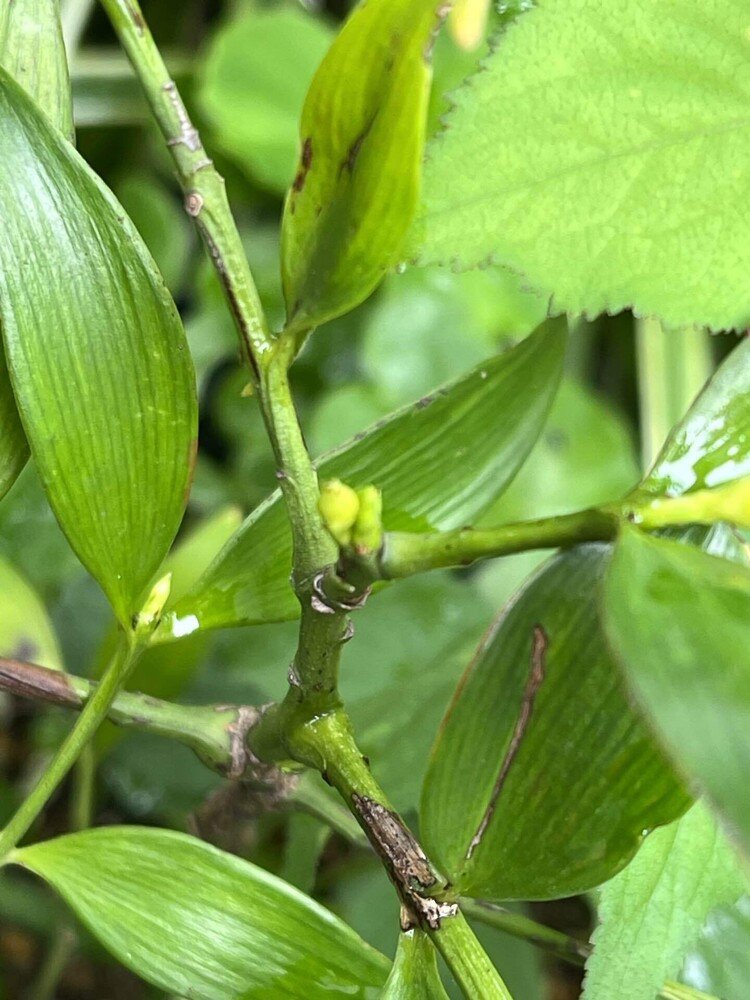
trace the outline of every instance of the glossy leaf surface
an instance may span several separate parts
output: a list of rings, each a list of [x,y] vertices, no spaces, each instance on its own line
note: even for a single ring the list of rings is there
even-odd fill
[[[606,627],[614,650],[643,709],[681,770],[702,788],[727,821],[729,831],[750,855],[750,786],[746,778],[750,767],[750,642],[750,569],[745,565],[713,557],[667,540],[647,536],[628,528],[618,544],[606,585]]]
[[[204,1000],[234,1000],[278,996],[304,998],[339,996],[375,998],[388,973],[388,961],[367,945],[340,920],[296,890],[261,869],[188,836],[171,831],[133,827],[107,827],[67,836],[18,850],[13,859],[43,877],[61,894],[95,937],[125,965],[162,990]]]
[[[467,524],[501,492],[523,463],[540,431],[560,380],[566,335],[560,324],[550,324],[509,352],[497,356],[464,377],[385,419],[317,463],[320,479],[339,478],[355,487],[373,483],[383,491],[384,521],[387,530],[419,531]],[[173,608],[158,636],[167,641],[199,629],[283,620],[298,616],[298,606],[289,586],[291,567],[291,537],[280,493],[276,491],[245,522],[193,590]]]
[[[43,603],[30,585],[6,559],[0,557],[0,656],[33,662],[52,669],[62,669],[62,656],[56,636]]]
[[[0,6],[0,63],[45,113],[51,123],[70,141],[74,136],[72,99],[67,57],[62,32],[59,0],[13,0]]]
[[[707,914],[717,906],[736,902],[747,884],[733,852],[707,808],[699,801],[679,820],[651,834],[627,868],[602,887],[599,899],[600,924],[593,936],[594,952],[588,960],[583,1000],[653,1000],[666,980],[675,978],[687,951],[696,939]]]
[[[300,163],[286,203],[282,229],[282,267],[288,322],[299,328],[311,327],[350,310],[366,298],[387,271],[397,261],[418,200],[431,75],[428,42],[439,21],[438,0],[365,0],[350,16],[315,75],[304,105],[300,127]]]
[[[47,115],[53,125],[71,139],[73,133],[71,95],[67,60],[61,31],[59,0],[17,0],[0,6],[0,63],[30,95]],[[7,369],[3,348],[0,344],[0,499],[9,490],[28,459],[29,450],[18,414]]]
[[[382,1000],[448,1000],[438,972],[435,949],[427,935],[418,930],[413,930],[400,935],[394,964],[382,995]]]
[[[679,495],[691,490],[714,487],[735,479],[750,475],[750,339],[746,335],[730,354],[698,397],[683,421],[675,427],[639,490],[660,495]]]
[[[141,592],[167,552],[181,519],[190,477],[196,430],[194,377],[183,330],[173,303],[141,240],[110,193],[7,75],[0,73],[0,139],[4,151],[0,173],[0,308],[8,364],[21,417],[47,496],[75,552],[104,589],[118,617],[126,622],[137,608]]]
[[[647,830],[678,817],[688,804],[686,793],[629,703],[620,676],[605,643],[598,616],[598,590],[609,556],[609,546],[592,544],[558,555],[525,585],[488,634],[458,688],[439,735],[423,790],[421,827],[426,844],[463,894],[494,899],[554,898],[580,892],[607,880],[631,858]]]
[[[525,274],[534,287],[552,294],[556,309],[591,315],[633,307],[641,314],[657,315],[671,325],[701,324],[717,329],[746,327],[750,319],[748,185],[743,166],[750,150],[746,110],[750,96],[746,6],[739,0],[674,0],[665,7],[643,0],[622,5],[581,0],[541,0],[507,28],[481,71],[453,95],[455,107],[427,154],[422,210],[411,245],[421,260],[473,266],[492,259]]]
[[[17,409],[3,350],[0,344],[0,499],[2,499],[15,482],[26,463],[29,453],[29,449]]]
[[[204,63],[199,94],[200,103],[218,145],[253,177],[272,190],[282,193],[292,184],[298,152],[298,131],[300,114],[308,87],[332,40],[333,33],[325,22],[300,8],[282,5],[268,10],[251,8],[225,25],[213,38]]]

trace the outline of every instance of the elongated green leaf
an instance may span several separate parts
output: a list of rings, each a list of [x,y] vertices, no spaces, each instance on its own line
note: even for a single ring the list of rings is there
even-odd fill
[[[0,343],[0,499],[2,499],[14,483],[25,465],[29,455],[29,451],[14,398],[6,363],[4,351]]]
[[[426,934],[418,930],[412,930],[400,935],[396,957],[389,977],[382,995],[382,1000],[447,1000],[447,995],[441,982],[437,967],[435,949]]]
[[[374,997],[388,974],[388,962],[338,919],[304,895],[263,870],[186,835],[170,831],[132,827],[110,827],[87,831],[17,850],[13,860],[43,877],[57,889],[92,933],[120,962],[163,990],[199,1000],[235,1000],[264,997],[319,998],[334,996]]]
[[[52,124],[69,138],[73,135],[71,94],[67,60],[61,30],[59,0],[17,0],[0,6],[0,64],[15,78],[48,116]],[[3,349],[0,343],[0,499],[4,496],[26,463],[29,451],[13,395]]]
[[[745,337],[724,362],[699,396],[684,419],[673,430],[645,480],[639,488],[639,492],[662,495],[678,495],[692,490],[718,486],[726,482],[750,475],[750,338]]]
[[[606,585],[606,627],[614,650],[642,706],[674,760],[688,776],[702,786],[728,822],[730,831],[750,854],[750,786],[747,777],[750,766],[750,642],[750,568],[628,529],[618,544]]]
[[[119,619],[127,621],[136,609],[141,592],[166,553],[179,525],[189,481],[196,429],[194,377],[182,327],[173,304],[141,240],[110,193],[7,75],[0,73],[0,140],[4,152],[0,166],[0,310],[8,364],[22,421],[50,503],[77,555],[105,590]]]
[[[631,858],[647,830],[676,818],[688,805],[686,793],[637,715],[631,710],[621,679],[607,649],[598,618],[598,588],[609,557],[609,546],[590,545],[564,553],[547,564],[520,592],[489,633],[458,688],[436,743],[423,791],[421,829],[427,846],[462,894],[498,899],[552,898],[581,892],[608,879]]]
[[[750,153],[747,15],[742,0],[673,0],[665,6],[642,0],[622,4],[584,0],[541,0],[509,27],[480,72],[454,95],[455,108],[447,118],[447,127],[428,151],[421,214],[412,243],[421,261],[475,265],[491,258],[525,274],[533,286],[553,294],[557,309],[593,315],[632,306],[640,313],[657,315],[671,325],[701,324],[717,329],[746,327],[750,318],[750,225],[745,207],[749,191],[743,165]]]
[[[74,139],[72,97],[69,73],[60,15],[60,0],[12,0],[0,6],[0,63],[46,114],[52,124],[70,140]]]
[[[544,429],[526,463],[509,488],[477,522],[478,526],[492,527],[502,523],[565,513],[608,502],[626,492],[639,477],[639,468],[635,453],[633,432],[616,409],[578,382],[566,377],[562,382]]]
[[[509,352],[493,358],[468,375],[391,416],[318,462],[320,478],[339,478],[357,487],[373,483],[383,491],[385,527],[389,530],[424,530],[465,525],[503,490],[522,464],[540,431],[560,379],[566,334],[560,324],[550,324]],[[158,637],[164,641],[205,629],[295,618],[300,610],[288,584],[291,568],[291,538],[286,514],[278,490],[247,519],[194,589],[167,614]]]
[[[653,1000],[666,980],[676,976],[686,953],[697,938],[705,918],[715,906],[736,902],[747,883],[730,846],[705,806],[699,802],[680,820],[654,832],[645,842],[632,862],[601,889],[599,908],[600,924],[593,936],[594,951],[588,961],[583,1000]]]
[[[429,40],[438,23],[439,0],[366,0],[356,8],[332,46],[314,78],[304,106],[300,128],[301,155],[298,171],[287,198],[282,229],[282,267],[288,322],[299,328],[311,327],[352,309],[371,292],[390,266],[396,264],[418,201],[430,84]]]
[[[62,657],[57,639],[42,601],[27,582],[8,561],[0,557],[0,656],[30,661],[54,669],[62,669]]]
[[[203,68],[199,99],[217,142],[227,154],[261,183],[282,194],[292,184],[298,152],[298,124],[307,89],[332,40],[333,33],[323,20],[297,7],[281,6],[266,10],[253,7],[229,22],[213,36]]]

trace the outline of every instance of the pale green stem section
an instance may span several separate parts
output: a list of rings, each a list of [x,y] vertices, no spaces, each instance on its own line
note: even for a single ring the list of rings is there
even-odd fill
[[[439,929],[431,935],[433,942],[443,957],[465,997],[480,1000],[512,1000],[512,996],[494,968],[488,957],[462,913],[458,911],[456,916],[443,920]]]
[[[94,694],[87,703],[76,723],[54,756],[37,784],[0,834],[0,863],[26,834],[99,727],[107,715],[118,691],[136,662],[143,648],[142,643],[132,635],[123,634],[118,649]]]
[[[710,335],[702,328],[688,327],[671,330],[664,329],[659,321],[654,319],[637,320],[637,362],[642,434],[642,462],[644,470],[650,467],[672,428],[684,415],[697,394],[714,370]]]

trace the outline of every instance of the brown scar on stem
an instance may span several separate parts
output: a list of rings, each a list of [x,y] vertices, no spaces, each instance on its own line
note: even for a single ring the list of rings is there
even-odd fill
[[[549,641],[546,632],[540,624],[536,624],[533,629],[531,653],[530,671],[524,691],[519,714],[508,749],[503,760],[486,810],[466,852],[465,860],[469,861],[480,843],[492,818],[505,781],[525,735],[533,710],[536,696],[545,675],[545,660]]]
[[[402,905],[402,927],[406,929],[419,925],[438,930],[442,919],[456,915],[458,909],[455,903],[442,902],[426,893],[438,884],[438,879],[420,845],[398,815],[386,807],[370,798],[353,793],[352,801],[368,839],[382,862],[401,899]]]
[[[143,35],[146,27],[145,22],[139,10],[128,0],[126,0],[125,6],[128,14],[139,35]]]

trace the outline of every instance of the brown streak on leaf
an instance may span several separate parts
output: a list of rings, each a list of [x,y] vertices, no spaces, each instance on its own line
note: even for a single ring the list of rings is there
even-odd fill
[[[311,137],[307,137],[304,142],[302,150],[300,168],[296,175],[292,186],[295,193],[299,193],[303,190],[307,176],[313,161],[313,149]]]
[[[545,659],[548,646],[548,637],[543,627],[538,623],[533,629],[530,670],[524,691],[519,714],[507,751],[501,765],[487,808],[466,852],[465,860],[470,860],[475,850],[479,846],[494,813],[499,797],[508,774],[520,747],[533,711],[536,696],[545,674]]]

